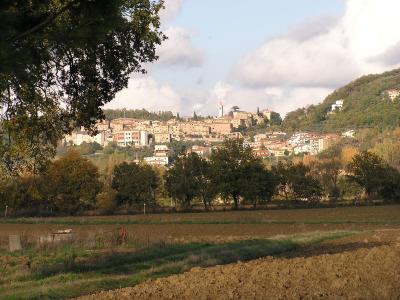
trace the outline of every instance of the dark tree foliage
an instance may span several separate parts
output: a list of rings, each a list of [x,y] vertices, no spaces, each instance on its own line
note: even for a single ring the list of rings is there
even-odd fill
[[[282,119],[279,113],[273,112],[271,112],[271,120],[270,118],[269,122],[271,126],[276,126],[281,125],[282,121]]]
[[[287,200],[293,199],[296,200],[301,200],[306,199],[310,201],[314,201],[319,200],[322,194],[322,188],[319,181],[310,174],[310,168],[306,166],[302,163],[298,164],[294,164],[290,162],[285,164],[280,161],[277,166],[273,167],[273,171],[278,181],[278,192]]]
[[[388,167],[386,171],[384,183],[381,188],[379,192],[383,199],[398,202],[400,202],[400,172],[396,169],[392,167]]]
[[[231,198],[234,204],[234,208],[238,209],[240,198],[244,198],[254,203],[260,200],[267,200],[273,195],[269,192],[274,189],[275,182],[264,168],[261,160],[254,155],[251,148],[243,146],[243,139],[237,139],[233,140],[226,140],[222,146],[212,153],[211,158],[211,177],[216,190],[225,198]]]
[[[400,193],[400,173],[395,168],[391,167],[386,163],[377,155],[367,151],[364,151],[359,154],[355,155],[348,168],[349,173],[348,178],[363,187],[365,192],[365,196],[367,199],[376,196],[380,196],[387,199],[396,199]]]
[[[241,193],[244,200],[249,203],[253,205],[254,209],[258,204],[264,204],[269,201],[270,201],[275,192],[277,182],[276,177],[261,164],[259,163],[251,163],[245,166],[243,171],[246,177],[241,186],[242,190]]]
[[[79,153],[75,151],[69,151],[59,159],[48,164],[47,169],[40,174],[36,175],[27,175],[8,180],[3,187],[3,199],[0,199],[3,205],[8,205],[11,213],[15,215],[31,215],[74,214],[81,211],[94,208],[96,195],[99,191],[101,186],[97,169],[91,162],[86,159],[81,157]]]
[[[42,190],[47,203],[54,206],[55,210],[63,214],[73,214],[81,210],[85,210],[94,207],[97,193],[99,192],[101,187],[98,170],[90,161],[80,156],[79,152],[69,151],[61,158],[51,163],[42,178],[44,182]]]
[[[127,86],[129,75],[134,72],[144,72],[143,64],[157,59],[155,50],[165,37],[160,30],[159,12],[163,5],[163,1],[143,0],[22,0],[5,0],[0,2],[0,136],[2,165],[7,169],[19,173],[26,170],[35,172],[38,164],[46,157],[52,156],[57,142],[62,135],[81,125],[92,131],[96,120],[105,118],[100,107],[113,99],[116,93]]]
[[[341,173],[344,167],[340,159],[340,153],[336,153],[336,146],[323,152],[319,155],[319,159],[310,166],[313,172],[314,177],[319,179],[325,191],[326,196],[330,197],[333,201],[337,201],[340,196],[341,192],[339,185],[339,180],[341,176]]]
[[[105,109],[104,112],[105,118],[109,120],[126,117],[127,118],[139,119],[148,120],[167,121],[175,118],[174,114],[172,112],[168,111],[150,112],[145,109],[126,109],[128,110],[122,109]]]
[[[214,197],[213,188],[211,185],[211,181],[209,177],[209,163],[194,153],[187,154],[181,154],[176,158],[172,167],[165,173],[165,187],[170,197],[178,201],[180,205],[186,209],[190,209],[192,200],[197,197],[202,200],[205,207],[207,209]]]
[[[0,186],[0,204],[1,208],[8,206],[9,215],[16,215],[35,214],[38,212],[43,212],[54,206],[49,204],[46,200],[43,194],[43,189],[44,183],[41,177],[26,176],[24,177],[17,178],[13,181],[3,182],[4,186]]]
[[[159,185],[159,178],[157,173],[151,166],[143,164],[129,163],[125,162],[115,167],[113,173],[112,188],[117,191],[117,199],[120,204],[129,204],[127,205],[146,203],[154,203],[156,190]]]

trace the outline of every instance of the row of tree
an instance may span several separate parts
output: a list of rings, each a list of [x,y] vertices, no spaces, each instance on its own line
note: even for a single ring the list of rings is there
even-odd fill
[[[256,205],[270,201],[274,197],[278,199],[316,202],[324,198],[335,201],[350,191],[357,198],[395,200],[400,199],[400,174],[398,170],[388,165],[378,156],[370,152],[362,152],[355,154],[346,166],[336,157],[329,156],[326,152],[319,160],[307,163],[281,162],[271,167],[266,167],[263,161],[255,156],[250,148],[243,146],[243,140],[226,140],[223,145],[213,152],[208,161],[193,153],[189,154],[183,153],[176,158],[173,165],[164,172],[149,165],[123,162],[116,165],[107,176],[101,176],[95,166],[88,160],[75,151],[69,151],[61,158],[48,164],[39,176],[24,176],[8,181],[3,179],[0,189],[0,201],[17,214],[74,214],[85,210],[98,208],[109,211],[122,206],[128,207],[146,204],[157,204],[159,198],[168,197],[177,205],[188,210],[194,202],[202,202],[206,210],[217,200],[232,204],[235,209],[242,203]]]

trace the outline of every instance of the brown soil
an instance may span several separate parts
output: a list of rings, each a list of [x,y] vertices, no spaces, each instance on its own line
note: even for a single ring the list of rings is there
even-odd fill
[[[122,226],[126,229],[129,241],[136,241],[140,243],[155,243],[159,242],[174,243],[199,242],[225,242],[245,239],[264,238],[279,235],[288,235],[314,232],[333,231],[353,231],[372,230],[384,228],[389,229],[400,228],[400,225],[358,224],[176,224],[148,225],[138,224]],[[103,236],[108,236],[112,232],[117,232],[121,226],[115,225],[82,225],[76,226],[44,225],[10,224],[0,224],[0,248],[5,248],[8,244],[8,236],[12,234],[20,235],[25,241],[36,242],[40,235],[51,233],[59,229],[71,228],[74,235],[74,241],[86,240],[89,234],[93,233]]]
[[[286,235],[318,231],[347,230],[371,230],[383,228],[399,228],[400,224],[396,224],[389,222],[393,220],[400,221],[400,205],[391,206],[326,208],[322,209],[305,209],[254,211],[236,211],[208,213],[195,213],[123,216],[90,217],[46,218],[41,221],[52,220],[82,222],[78,225],[36,224],[0,224],[0,248],[7,247],[9,234],[18,234],[30,241],[36,241],[40,235],[50,233],[59,229],[72,228],[78,239],[85,239],[88,234],[95,233],[101,235],[105,232],[109,232],[121,226],[125,228],[130,238],[141,242],[152,243],[161,241],[168,242],[193,242],[198,241],[219,242],[243,239],[268,237],[282,234]],[[90,225],[84,223],[88,221],[106,221],[110,222],[137,221],[171,222],[188,221],[216,221],[236,221],[296,221],[300,224],[159,224],[153,224],[109,225],[105,224],[97,225]],[[347,223],[346,221],[363,221],[367,222],[388,221],[387,224],[363,224]],[[322,220],[320,224],[301,224],[302,220],[306,222],[311,220]],[[343,224],[329,224],[329,220],[334,221],[344,220]]]
[[[269,221],[273,220],[277,221],[281,220],[290,221],[325,220],[347,220],[360,221],[395,220],[399,220],[400,212],[400,205],[386,205],[384,206],[347,207],[327,208],[299,209],[254,210],[240,211],[227,211],[192,213],[176,213],[164,214],[132,215],[110,216],[76,217],[62,217],[44,218],[44,220],[75,221],[83,223],[87,221],[136,221],[172,222],[187,221],[221,221],[225,220],[256,221]]]
[[[83,298],[100,300],[105,299],[400,299],[400,230],[391,230],[385,229],[358,235],[324,243],[320,245],[289,253],[276,257],[268,257],[244,263],[240,262],[224,266],[218,266],[206,269],[196,268],[183,274],[144,282],[134,287],[96,294]]]

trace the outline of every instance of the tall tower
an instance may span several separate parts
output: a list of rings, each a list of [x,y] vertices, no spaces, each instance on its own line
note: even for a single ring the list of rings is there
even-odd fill
[[[218,117],[220,117],[220,118],[224,116],[224,108],[222,102],[219,103],[219,108]]]

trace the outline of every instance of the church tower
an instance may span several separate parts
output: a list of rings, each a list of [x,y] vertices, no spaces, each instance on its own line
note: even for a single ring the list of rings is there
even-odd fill
[[[219,108],[218,117],[220,118],[224,116],[224,108],[222,102],[219,103]]]

